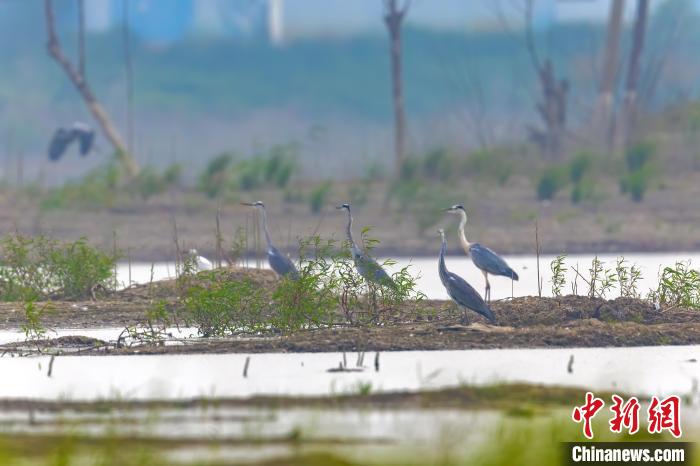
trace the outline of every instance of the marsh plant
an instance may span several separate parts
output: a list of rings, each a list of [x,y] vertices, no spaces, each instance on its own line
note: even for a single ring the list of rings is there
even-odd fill
[[[416,282],[406,266],[392,275],[393,285],[379,285],[365,280],[357,273],[347,245],[313,236],[301,240],[299,249],[298,278],[281,278],[271,292],[267,286],[246,280],[232,280],[218,272],[203,272],[192,278],[192,283],[186,291],[183,302],[187,319],[199,329],[199,333],[205,336],[223,336],[239,333],[279,332],[288,333],[303,329],[328,327],[344,324],[376,324],[398,316],[400,312],[399,305],[407,300],[421,301],[425,296],[416,291]],[[370,248],[378,242],[366,236],[368,229],[363,232],[364,244]],[[394,265],[392,261],[385,261],[384,266]]]
[[[116,287],[114,270],[117,258],[115,254],[107,254],[89,245],[86,239],[82,238],[74,242],[60,242],[44,236],[30,237],[16,234],[6,236],[0,240],[0,300],[11,301],[35,300],[51,297],[66,299],[78,299],[93,295],[99,289],[112,290]]]
[[[659,304],[666,305],[700,309],[700,272],[691,268],[690,262],[678,262],[673,266],[664,268],[661,274],[658,287],[649,294],[649,299]]]
[[[337,291],[339,284],[339,277],[334,273],[334,248],[335,242],[331,240],[323,240],[316,235],[300,241],[298,275],[297,279],[283,278],[274,291],[272,297],[274,308],[272,322],[275,327],[287,331],[293,331],[302,328],[316,328],[326,326],[332,326],[336,320],[336,311],[338,302]]]
[[[342,249],[335,259],[334,273],[338,275],[339,293],[339,305],[348,323],[355,324],[375,324],[399,317],[400,305],[407,301],[419,303],[425,299],[425,295],[417,290],[417,279],[410,274],[410,266],[406,266],[390,275],[392,283],[380,284],[365,279],[357,273],[350,249],[350,245],[347,241],[342,244]],[[370,252],[379,244],[378,240],[369,236],[370,228],[364,228],[361,233],[362,246],[366,251]],[[388,259],[379,264],[384,269],[396,265],[396,261]]]
[[[261,330],[264,325],[264,314],[268,304],[263,288],[248,280],[237,281],[231,280],[215,272],[203,272],[198,275],[198,283],[192,286],[187,290],[183,301],[187,319],[193,325],[197,327],[200,334],[205,337],[218,336],[224,336],[244,332],[256,332]]]
[[[51,303],[46,303],[39,305],[32,300],[30,300],[24,304],[24,314],[25,322],[19,327],[25,335],[25,341],[40,341],[46,339],[47,330],[43,323],[43,318],[46,313],[51,312],[52,308]]]
[[[562,289],[563,289],[566,283],[566,274],[567,268],[564,263],[566,258],[566,254],[560,254],[551,262],[550,266],[552,273],[551,283],[552,285],[552,292],[553,296],[561,296]]]
[[[607,298],[613,290],[618,289],[620,297],[629,298],[640,298],[638,284],[642,277],[640,269],[634,264],[630,265],[628,261],[622,257],[617,258],[613,269],[608,266],[596,256],[591,262],[587,274],[582,273],[578,264],[570,268],[574,273],[574,279],[570,282],[572,294],[578,295],[579,289],[579,280],[582,281],[588,297],[595,298]],[[566,285],[566,276],[568,269],[565,264],[566,254],[559,254],[550,264],[551,273],[552,296],[561,296],[563,290]]]
[[[617,258],[615,270],[616,278],[620,292],[620,296],[626,298],[639,298],[638,283],[642,279],[640,269],[634,264],[628,266],[628,262],[623,258]]]

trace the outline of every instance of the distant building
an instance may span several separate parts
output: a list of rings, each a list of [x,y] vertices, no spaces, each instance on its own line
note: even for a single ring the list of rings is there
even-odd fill
[[[267,39],[274,43],[281,43],[284,39],[283,18],[283,0],[91,0],[86,3],[86,27],[88,31],[97,33],[106,32],[121,26],[124,15],[124,2],[128,1],[130,25],[135,34],[144,42],[154,45],[162,45],[176,42],[189,34],[213,37],[234,37],[244,39]]]
[[[175,42],[190,34],[207,37],[232,37],[247,40],[268,40],[275,45],[299,38],[338,36],[342,37],[371,32],[383,32],[383,2],[379,0],[90,0],[85,2],[87,27],[90,32],[105,32],[121,25],[124,1],[129,1],[132,28],[143,41],[153,44],[165,44]],[[477,31],[511,29],[521,29],[524,25],[524,2],[509,0],[432,0],[413,3],[406,24],[424,28],[461,31]],[[556,23],[577,22],[604,22],[607,18],[610,0],[537,0],[533,2],[532,23],[536,30],[545,29]],[[633,18],[636,2],[627,1],[625,17],[628,21]],[[665,2],[659,1],[651,4],[654,9]],[[700,8],[700,0],[691,1]]]

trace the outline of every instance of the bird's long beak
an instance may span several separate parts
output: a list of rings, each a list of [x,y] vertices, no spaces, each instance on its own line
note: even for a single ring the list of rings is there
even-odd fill
[[[334,207],[339,210],[343,209],[344,207],[341,205]]]
[[[446,212],[452,211],[452,210],[451,206],[450,208],[447,208],[441,209],[441,211]]]
[[[254,206],[254,204],[252,203],[247,203],[244,202],[240,203],[241,205],[250,206]]]

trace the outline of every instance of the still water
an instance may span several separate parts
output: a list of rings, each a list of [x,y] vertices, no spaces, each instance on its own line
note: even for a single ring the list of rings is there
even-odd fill
[[[4,379],[13,383],[0,383],[0,398],[80,399],[87,400],[120,398],[133,399],[169,399],[199,397],[243,397],[257,394],[284,395],[324,395],[359,392],[362,386],[370,385],[372,392],[406,390],[433,389],[463,384],[480,385],[504,382],[519,382],[580,387],[646,395],[690,394],[696,391],[700,375],[700,346],[677,346],[671,347],[524,349],[441,351],[410,351],[380,353],[378,372],[374,366],[374,353],[366,354],[363,371],[348,373],[328,372],[343,360],[343,353],[303,353],[156,355],[128,356],[60,356],[55,359],[51,377],[47,376],[49,357],[0,357],[0,369]],[[356,367],[357,354],[347,353],[348,367]],[[247,356],[250,360],[247,377],[243,377],[243,370]],[[572,372],[567,368],[573,355]]]
[[[505,256],[510,266],[518,273],[520,280],[515,282],[503,277],[490,277],[492,299],[538,295],[537,260],[535,256],[525,255]],[[697,268],[700,264],[700,253],[630,253],[624,255],[627,265],[639,268],[642,278],[637,285],[642,296],[657,285],[660,272],[665,266],[672,266],[678,261],[690,262]],[[395,271],[404,266],[411,265],[411,274],[418,277],[418,287],[429,299],[448,299],[437,272],[437,258],[399,258],[396,265],[389,269]],[[571,294],[573,283],[578,283],[578,294],[586,294],[586,285],[580,277],[576,281],[577,274],[573,271],[576,266],[583,277],[588,278],[592,260],[595,256],[590,254],[568,256],[565,261],[567,282],[563,290],[564,294]],[[446,264],[449,270],[460,275],[483,294],[485,281],[482,274],[467,257],[461,255],[446,257]],[[552,274],[550,265],[555,256],[549,255],[542,255],[539,262],[543,296],[551,296],[551,278]],[[140,263],[131,265],[131,281],[135,283],[147,283],[151,278],[151,264]],[[175,277],[175,267],[173,263],[155,263],[152,268],[154,280]],[[605,268],[614,269],[619,255],[606,254],[597,256]],[[125,285],[129,282],[129,266],[122,263],[118,270],[118,280]],[[611,291],[610,298],[617,296],[616,291]]]

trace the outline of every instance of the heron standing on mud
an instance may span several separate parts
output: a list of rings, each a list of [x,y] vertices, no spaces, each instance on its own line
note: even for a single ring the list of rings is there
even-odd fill
[[[439,257],[438,270],[441,281],[451,299],[464,311],[463,320],[464,324],[468,322],[467,314],[466,310],[469,309],[487,318],[490,322],[495,323],[496,319],[494,314],[475,289],[461,277],[447,270],[444,257],[446,252],[447,245],[444,230],[439,228],[438,232],[441,236],[442,243]]]
[[[288,277],[294,280],[299,279],[299,274],[297,269],[293,262],[287,256],[282,253],[272,244],[268,228],[266,211],[265,206],[260,200],[254,203],[242,203],[242,205],[250,206],[258,209],[262,217],[263,227],[267,245],[267,256],[270,267],[281,277]]]
[[[518,274],[498,255],[489,248],[478,243],[470,243],[467,239],[465,231],[467,220],[467,213],[462,204],[456,204],[449,208],[443,210],[460,216],[459,231],[459,237],[460,243],[466,254],[470,257],[477,268],[481,270],[485,278],[485,296],[486,301],[490,301],[490,286],[488,274],[499,276],[504,276],[516,281],[519,280]]]
[[[346,235],[349,242],[354,262],[358,273],[367,281],[383,286],[387,286],[391,288],[395,288],[395,283],[383,268],[370,256],[357,245],[353,238],[351,229],[353,220],[350,204],[345,203],[335,208],[347,211],[348,221],[346,228]]]

